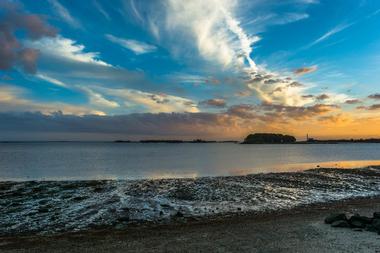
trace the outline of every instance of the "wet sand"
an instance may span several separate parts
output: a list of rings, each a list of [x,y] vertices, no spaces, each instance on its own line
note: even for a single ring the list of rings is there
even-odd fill
[[[380,252],[380,235],[368,231],[359,232],[344,228],[333,228],[323,222],[325,216],[332,212],[341,211],[352,213],[358,213],[371,216],[374,211],[380,211],[380,197],[375,198],[348,200],[325,204],[316,204],[311,206],[299,207],[291,210],[269,214],[222,217],[211,220],[191,221],[179,221],[175,224],[155,226],[143,226],[135,227],[124,230],[95,230],[77,233],[69,233],[51,236],[30,236],[6,237],[0,238],[0,252],[101,252],[319,252],[369,252],[373,253]]]

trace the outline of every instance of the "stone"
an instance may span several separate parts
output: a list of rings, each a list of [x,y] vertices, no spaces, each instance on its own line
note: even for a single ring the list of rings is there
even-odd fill
[[[347,218],[345,214],[343,213],[333,213],[335,214],[330,214],[329,216],[325,218],[325,223],[328,224],[332,224],[334,221],[347,220]]]
[[[372,225],[375,230],[380,232],[380,219],[374,219],[371,225]]]
[[[40,207],[38,210],[39,213],[45,213],[49,212],[49,209],[46,207]]]
[[[365,229],[366,231],[373,232],[377,232],[377,229],[371,224],[370,224],[366,226]]]
[[[348,220],[351,227],[356,228],[365,228],[366,226],[367,225],[372,223],[372,218],[369,218],[365,216],[355,215],[349,218],[351,219]]]
[[[351,227],[356,228],[365,228],[366,226],[366,224],[361,222],[362,221],[354,220],[352,221],[349,222],[349,223]]]
[[[180,211],[179,210],[176,214],[176,217],[183,217],[184,216],[182,212]]]
[[[172,197],[180,200],[191,201],[195,200],[195,196],[192,190],[187,188],[178,188],[169,195]]]
[[[355,228],[351,230],[358,232],[363,232],[363,229],[359,228]]]
[[[345,220],[339,220],[335,221],[332,223],[331,224],[332,227],[346,227],[344,228],[350,227],[350,224]]]
[[[373,218],[376,219],[380,219],[380,212],[374,212],[373,214]]]

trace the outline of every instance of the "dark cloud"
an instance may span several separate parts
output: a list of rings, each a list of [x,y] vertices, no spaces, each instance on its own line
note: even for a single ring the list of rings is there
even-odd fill
[[[357,104],[362,102],[358,99],[352,99],[350,100],[346,100],[345,103],[348,104]]]
[[[309,67],[305,67],[299,68],[294,70],[293,73],[297,75],[302,75],[314,72],[318,69],[317,66],[313,66]]]
[[[246,119],[259,119],[265,122],[285,121],[290,120],[301,120],[309,119],[332,112],[335,109],[339,107],[335,105],[318,104],[310,106],[289,106],[265,102],[261,104],[254,106],[255,105],[244,104],[231,106],[227,111],[227,114],[235,116]]]
[[[329,98],[329,95],[325,94],[320,94],[322,95],[319,95],[315,98],[318,100],[324,100]]]
[[[36,73],[37,68],[36,67],[36,63],[38,56],[38,50],[33,49],[29,48],[24,48],[19,52],[18,56],[20,64],[23,68],[25,72],[30,73]]]
[[[264,81],[264,84],[274,84],[279,82],[282,80],[276,79],[268,79]]]
[[[44,22],[38,15],[28,14],[22,11],[21,7],[9,1],[2,1],[0,4],[0,70],[7,70],[16,65],[21,65],[25,72],[32,73],[36,73],[36,61],[38,57],[38,51],[31,48],[27,48],[22,45],[21,41],[17,39],[15,34],[20,31],[24,32],[26,39],[37,40],[43,37],[52,37],[56,35],[56,30],[44,23]]]
[[[276,118],[289,119],[293,119],[298,120],[303,119],[307,119],[324,114],[328,113],[339,107],[335,105],[317,104],[310,106],[288,106],[276,104],[266,103],[262,103],[260,106],[260,110],[270,112],[266,114],[272,116],[274,121]]]
[[[372,94],[368,96],[368,98],[373,99],[380,100],[380,94],[378,93],[374,94]]]
[[[170,103],[170,100],[168,99],[166,94],[162,94],[162,93],[158,95],[154,94],[148,96],[154,101],[159,104],[165,104]]]
[[[287,86],[289,87],[304,87],[304,85],[298,82],[294,81]]]
[[[346,122],[349,120],[343,115],[339,113],[338,114],[332,115],[322,116],[317,119],[320,121],[326,123],[335,123],[333,124]]]
[[[56,113],[52,115],[47,115],[39,113],[16,113],[4,112],[0,114],[0,140],[17,139],[17,136],[26,136],[26,138],[39,138],[43,139],[47,136],[51,139],[62,139],[62,136],[75,136],[87,135],[94,140],[100,136],[107,136],[106,140],[121,137],[130,138],[140,138],[144,136],[156,137],[165,136],[177,137],[196,136],[214,137],[231,128],[234,124],[233,119],[224,114],[202,113],[147,113],[111,116],[105,116],[87,115],[83,116],[67,115],[60,113]],[[224,138],[220,136],[217,138]]]
[[[373,111],[371,110],[376,110],[380,109],[380,104],[374,104],[370,106],[360,106],[356,107],[356,109],[363,110],[368,110]]]
[[[215,107],[225,107],[226,105],[226,101],[224,99],[214,98],[216,99],[211,99],[203,101],[202,101],[198,104],[202,105],[205,105]]]
[[[0,140],[103,140],[157,138],[204,138],[227,139],[233,137],[241,137],[246,133],[254,131],[261,131],[276,128],[286,128],[303,119],[310,120],[329,115],[338,106],[317,104],[312,106],[290,106],[265,103],[258,105],[241,104],[229,107],[225,112],[217,113],[137,113],[125,115],[112,115],[108,116],[88,115],[79,116],[63,114],[59,112],[47,115],[39,112],[26,112],[22,113],[10,112],[0,112]]]
[[[309,98],[313,98],[315,96],[310,94],[308,95],[302,95],[302,98],[307,99]]]
[[[227,114],[235,116],[242,118],[251,118],[256,116],[255,112],[254,114],[255,106],[247,104],[241,104],[239,105],[235,105],[228,108],[227,113]]]

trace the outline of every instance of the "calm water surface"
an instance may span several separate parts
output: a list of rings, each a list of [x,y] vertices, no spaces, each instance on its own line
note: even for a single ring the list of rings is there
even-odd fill
[[[357,161],[380,160],[380,144],[336,144],[320,145],[316,144],[302,145],[243,145],[227,143],[218,144],[214,143],[206,144],[168,144],[110,143],[1,143],[0,148],[0,180],[54,180],[77,179],[130,179],[176,177],[218,176],[223,175],[235,175],[252,173],[281,171],[295,169],[291,164],[312,163],[319,163],[333,161]]]

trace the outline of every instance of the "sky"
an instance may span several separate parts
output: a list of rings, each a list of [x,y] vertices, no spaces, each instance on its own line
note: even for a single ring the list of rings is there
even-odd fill
[[[380,137],[380,0],[370,0],[182,0],[116,0],[112,1],[100,0],[73,1],[69,0],[1,0],[0,5],[0,140],[44,140],[185,139],[241,140],[251,132],[272,132],[290,134],[302,140],[307,134],[315,138],[359,138]]]

